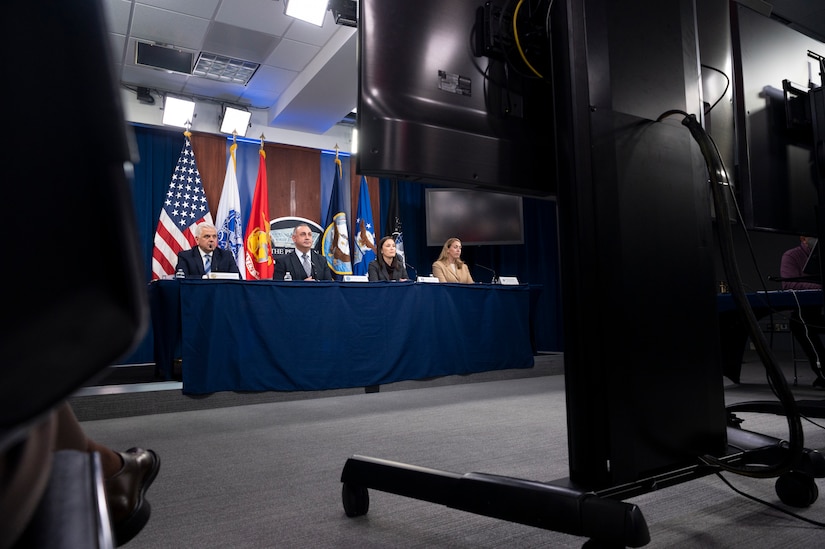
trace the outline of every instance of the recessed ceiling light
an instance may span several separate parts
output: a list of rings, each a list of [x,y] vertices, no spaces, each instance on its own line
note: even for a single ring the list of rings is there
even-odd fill
[[[240,59],[232,58],[206,52],[201,52],[191,74],[196,76],[229,83],[246,85],[258,69],[260,64]]]

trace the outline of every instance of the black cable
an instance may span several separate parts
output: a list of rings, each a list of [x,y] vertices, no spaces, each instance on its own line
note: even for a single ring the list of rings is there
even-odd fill
[[[825,527],[825,523],[814,520],[796,513],[772,503],[749,494],[737,488],[725,478],[720,472],[715,472],[716,476],[732,490],[736,493],[746,498],[771,508],[785,514],[811,524],[820,527]]]
[[[700,125],[694,116],[680,110],[671,110],[660,115],[657,122],[675,113],[683,116],[682,124],[687,127],[700,149],[706,164],[717,217],[726,221],[718,224],[719,241],[725,274],[733,297],[744,320],[754,345],[765,367],[768,377],[785,412],[789,430],[788,450],[780,461],[774,465],[762,466],[745,465],[735,466],[708,455],[701,458],[704,462],[735,473],[756,478],[767,478],[776,477],[790,470],[802,455],[804,448],[804,438],[798,406],[781,369],[768,344],[744,292],[741,278],[733,249],[732,232],[727,221],[729,214],[727,203],[722,193],[722,188],[730,184],[724,164],[713,140]]]
[[[722,93],[717,100],[704,111],[705,115],[709,114],[714,107],[725,97],[730,86],[730,78],[722,71],[717,68],[707,65],[701,63],[701,67],[703,67],[715,71],[720,74],[725,78],[726,82],[725,88]]]

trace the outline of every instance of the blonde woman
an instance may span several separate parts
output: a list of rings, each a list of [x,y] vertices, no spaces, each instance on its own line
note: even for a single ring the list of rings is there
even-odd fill
[[[460,283],[474,283],[468,267],[461,258],[462,244],[458,238],[452,237],[446,241],[438,258],[432,265],[432,274],[439,279],[439,282]]]

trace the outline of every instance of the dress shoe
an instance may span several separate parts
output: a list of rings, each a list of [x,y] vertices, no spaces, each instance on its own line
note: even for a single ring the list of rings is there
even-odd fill
[[[149,520],[151,509],[149,502],[145,498],[146,492],[156,477],[160,467],[160,458],[154,451],[137,448],[132,448],[124,452],[117,452],[123,458],[123,466],[118,472],[104,481],[105,492],[116,546],[120,546],[126,543],[136,536]]]
[[[825,378],[821,377],[817,377],[814,381],[812,385],[815,388],[821,389],[825,389]]]

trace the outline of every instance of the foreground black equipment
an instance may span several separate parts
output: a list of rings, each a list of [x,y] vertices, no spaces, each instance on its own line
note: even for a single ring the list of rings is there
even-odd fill
[[[778,367],[769,372],[787,413],[790,437],[784,441],[738,429],[725,411],[717,322],[710,197],[712,191],[717,219],[729,219],[723,194],[730,186],[720,157],[693,113],[701,113],[696,51],[696,14],[683,3],[636,0],[619,4],[603,0],[558,0],[543,5],[554,62],[546,99],[556,105],[555,120],[543,119],[548,132],[555,131],[559,145],[556,157],[548,150],[548,179],[557,174],[558,202],[564,316],[565,372],[570,478],[548,483],[477,473],[462,475],[361,456],[350,457],[341,473],[344,509],[349,517],[368,513],[370,488],[428,501],[479,514],[589,538],[598,545],[639,547],[651,539],[640,509],[620,500],[722,471],[762,478],[779,478],[777,490],[785,502],[808,505],[816,499],[812,479],[825,473],[820,455],[804,448],[798,411]],[[735,272],[729,278],[739,305],[750,310]],[[371,20],[361,27],[361,48],[365,49]],[[664,116],[683,114],[682,126],[667,123]],[[429,37],[425,28],[416,28],[417,44]],[[494,16],[492,30],[509,27]],[[662,310],[680,311],[662,322]],[[751,332],[764,337],[749,317]],[[525,101],[524,117],[534,115]],[[770,355],[766,343],[757,349]],[[616,359],[620,349],[630,357]],[[530,25],[515,15],[519,26]]]
[[[341,474],[343,507],[348,517],[364,516],[369,510],[368,488],[443,505],[447,507],[544,529],[588,538],[602,546],[640,547],[651,541],[647,524],[639,507],[620,500],[711,474],[719,469],[701,463],[628,484],[599,491],[586,491],[558,482],[548,483],[482,473],[458,474],[381,459],[355,455],[347,460]],[[808,507],[818,499],[818,489],[813,478],[825,478],[825,456],[814,450],[805,450],[789,471],[779,476],[776,482],[776,492],[782,502],[793,507]],[[788,451],[787,445],[779,439],[730,426],[727,430],[729,453],[722,459],[732,466],[750,466],[771,464],[784,459]]]
[[[643,546],[650,541],[648,528],[639,508],[635,505],[600,497],[596,494],[556,485],[482,473],[470,473],[462,475],[362,456],[354,456],[347,460],[342,475],[342,500],[347,517],[366,515],[369,507],[368,488],[375,489],[444,505],[451,508],[540,528],[586,537],[607,543],[633,547]]]
[[[149,318],[141,260],[133,236],[136,226],[130,184],[132,152],[114,76],[103,1],[14,0],[5,4],[0,27],[0,41],[6,50],[28,42],[8,64],[9,71],[29,74],[15,85],[3,87],[2,103],[13,104],[23,97],[38,107],[38,120],[33,122],[25,108],[10,109],[8,122],[16,128],[16,145],[4,149],[6,203],[11,205],[3,220],[18,233],[61,242],[30,255],[13,269],[11,255],[0,282],[18,296],[6,304],[4,313],[9,321],[0,338],[0,546],[35,547],[113,547],[114,542],[103,486],[99,456],[72,451],[52,452],[49,431],[54,428],[54,412],[71,394],[125,354],[140,340]],[[54,93],[62,82],[81,82],[82,93]],[[47,72],[30,70],[45,58],[54,64]],[[45,126],[58,125],[57,135],[44,135]],[[58,250],[62,257],[59,262],[52,258]]]

